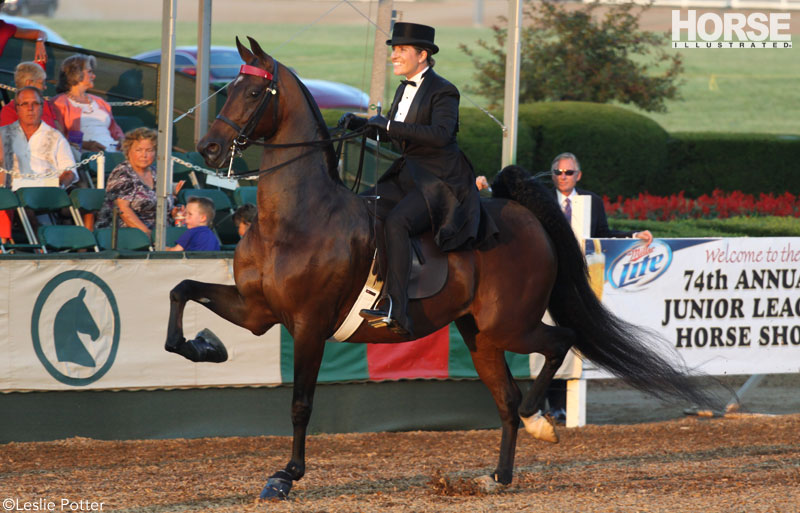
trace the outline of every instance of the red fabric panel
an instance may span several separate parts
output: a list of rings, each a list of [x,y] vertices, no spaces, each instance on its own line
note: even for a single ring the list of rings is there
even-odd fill
[[[408,342],[392,344],[367,344],[367,355],[369,376],[371,380],[388,380],[424,378],[448,378],[449,344],[449,326],[420,339]]]

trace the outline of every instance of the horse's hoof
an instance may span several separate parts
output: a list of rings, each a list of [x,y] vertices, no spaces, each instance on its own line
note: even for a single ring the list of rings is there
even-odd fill
[[[260,499],[265,500],[287,500],[293,483],[290,475],[285,471],[281,470],[274,474],[267,482],[260,495]]]
[[[219,338],[208,329],[204,329],[200,331],[195,339],[187,341],[183,339],[177,344],[168,342],[165,346],[165,349],[170,352],[176,353],[194,362],[207,362],[218,363],[225,362],[228,358],[228,354],[226,348]]]
[[[488,494],[495,493],[505,488],[507,485],[497,482],[494,477],[489,475],[484,475],[473,479],[478,488],[483,492]]]
[[[526,431],[534,437],[534,438],[553,443],[559,443],[559,438],[555,428],[555,424],[551,416],[543,415],[540,411],[529,417],[525,417],[521,416]]]
[[[212,332],[208,329],[203,329],[198,333],[196,338],[191,342],[196,344],[198,349],[203,353],[203,361],[208,362],[221,363],[227,361],[228,355],[226,348],[220,339]]]

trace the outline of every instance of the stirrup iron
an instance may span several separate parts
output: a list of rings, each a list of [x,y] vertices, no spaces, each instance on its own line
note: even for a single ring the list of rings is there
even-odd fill
[[[392,297],[387,295],[386,297],[389,301],[389,305],[388,312],[387,316],[367,321],[370,326],[374,328],[381,328],[389,326],[395,322],[392,319]]]

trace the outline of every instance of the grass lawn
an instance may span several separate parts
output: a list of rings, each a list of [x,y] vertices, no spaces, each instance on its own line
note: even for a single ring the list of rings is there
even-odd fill
[[[796,50],[671,50],[683,54],[685,66],[684,84],[681,90],[683,100],[669,102],[667,114],[647,114],[669,131],[746,132],[800,134],[800,105],[796,87],[800,74]],[[212,44],[233,46],[235,35],[242,37],[249,35],[257,39],[265,50],[304,76],[347,83],[368,91],[374,30],[365,21],[361,24],[311,27],[293,24],[233,23],[213,23]],[[135,21],[110,25],[106,22],[47,19],[39,19],[74,44],[124,56],[131,56],[160,46],[160,23]],[[475,70],[469,58],[457,49],[459,43],[491,38],[491,29],[443,27],[437,30],[437,42],[441,49],[437,57],[437,70],[463,90],[472,80]],[[177,25],[177,44],[196,44],[196,24],[183,22]],[[485,106],[484,98],[471,96],[462,100],[462,107],[472,106],[472,102]],[[386,87],[390,95],[395,87]],[[390,83],[395,83],[395,77],[389,76]]]

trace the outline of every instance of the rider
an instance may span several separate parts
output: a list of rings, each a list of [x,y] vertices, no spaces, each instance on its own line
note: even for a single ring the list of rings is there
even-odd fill
[[[401,198],[385,219],[384,229],[388,258],[387,286],[391,304],[375,310],[361,310],[361,316],[369,320],[386,319],[391,330],[413,338],[413,327],[407,312],[407,288],[411,264],[410,238],[433,229],[435,243],[444,251],[471,249],[486,242],[498,232],[497,227],[482,207],[472,166],[457,144],[459,93],[456,87],[433,71],[434,60],[431,56],[440,50],[434,43],[435,28],[420,24],[399,22],[394,25],[392,38],[385,43],[392,46],[391,60],[394,74],[406,77],[396,91],[388,116],[378,115],[366,120],[347,112],[340,121],[340,126],[357,129],[365,125],[378,131],[382,138],[388,137],[402,154],[378,181],[381,187],[396,187]]]

